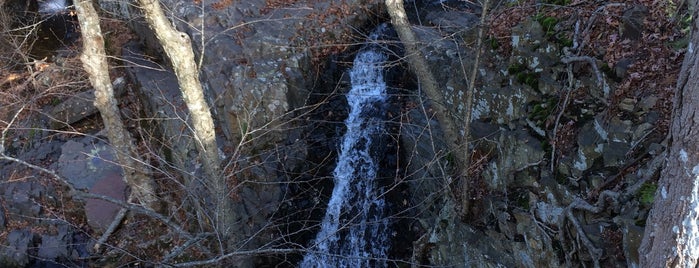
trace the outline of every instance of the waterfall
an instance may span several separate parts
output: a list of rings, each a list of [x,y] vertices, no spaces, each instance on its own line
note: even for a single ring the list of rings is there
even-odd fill
[[[377,156],[372,154],[372,147],[378,146],[374,143],[384,131],[384,120],[381,116],[381,106],[386,102],[386,85],[383,75],[383,65],[387,58],[376,46],[369,45],[356,55],[350,72],[351,90],[346,94],[350,112],[345,122],[347,130],[343,137],[336,167],[333,172],[334,186],[320,230],[299,267],[386,267],[386,258],[390,243],[388,235],[388,222],[384,214],[383,190],[376,181],[378,169]],[[369,39],[376,39],[379,33],[374,33]]]
[[[64,12],[68,7],[66,0],[40,0],[38,1],[39,7],[39,13],[43,14],[44,15],[53,15],[55,14]]]

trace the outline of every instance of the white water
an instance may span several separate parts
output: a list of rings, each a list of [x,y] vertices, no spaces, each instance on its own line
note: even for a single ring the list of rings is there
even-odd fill
[[[345,122],[347,130],[343,138],[337,165],[334,171],[334,188],[320,230],[299,267],[386,267],[385,259],[389,248],[389,241],[387,231],[388,221],[384,217],[384,201],[382,197],[383,190],[375,182],[378,166],[370,151],[373,142],[372,137],[383,132],[384,127],[383,120],[377,116],[380,110],[376,108],[386,101],[386,86],[383,76],[383,66],[386,56],[380,52],[369,49],[358,53],[355,58],[353,68],[350,72],[352,87],[347,96],[350,112]]]
[[[40,0],[38,1],[39,7],[39,13],[46,15],[54,14],[63,12],[67,9],[67,5],[66,0]]]

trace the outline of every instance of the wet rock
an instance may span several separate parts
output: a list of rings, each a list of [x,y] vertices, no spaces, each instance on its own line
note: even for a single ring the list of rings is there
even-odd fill
[[[407,182],[410,193],[405,195],[409,204],[416,204],[416,210],[426,219],[430,219],[423,228],[432,228],[431,221],[440,212],[433,207],[433,202],[425,202],[422,200],[429,200],[434,193],[439,191],[446,182],[442,171],[442,167],[438,161],[434,161],[436,155],[439,155],[446,145],[442,139],[433,139],[432,136],[441,136],[442,132],[439,128],[437,123],[434,119],[430,120],[418,109],[412,109],[406,113],[409,122],[402,127],[400,135],[401,139],[403,152],[403,159],[410,159],[409,164],[405,165],[406,171],[402,175]]]
[[[449,33],[460,32],[464,32],[464,25],[475,25],[479,22],[479,18],[476,14],[472,13],[466,13],[462,11],[442,11],[436,11],[428,12],[426,16],[425,15],[425,20],[437,27],[442,31],[445,31]]]

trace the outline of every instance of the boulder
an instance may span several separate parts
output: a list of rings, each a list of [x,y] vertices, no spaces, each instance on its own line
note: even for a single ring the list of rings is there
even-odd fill
[[[77,140],[69,140],[61,147],[62,153],[58,161],[58,173],[77,189],[89,189],[100,179],[112,173],[121,173],[121,168],[118,164],[114,150],[108,145],[98,140],[88,137]]]
[[[50,125],[52,129],[60,129],[72,124],[73,124],[98,113],[98,109],[93,104],[95,96],[93,89],[70,96],[68,99],[66,99],[52,108],[49,114],[51,121]],[[115,97],[119,97],[125,93],[125,80],[122,76],[111,82],[115,93]]]
[[[37,241],[38,237],[30,231],[25,229],[11,231],[7,236],[6,241],[0,249],[0,266],[5,267],[26,267],[30,261],[30,249],[34,248]]]

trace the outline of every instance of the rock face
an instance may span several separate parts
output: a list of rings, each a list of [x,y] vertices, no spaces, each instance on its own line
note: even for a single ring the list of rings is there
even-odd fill
[[[212,108],[212,113],[220,128],[218,132],[225,166],[233,168],[228,176],[241,180],[232,197],[239,202],[234,210],[241,211],[239,221],[250,223],[236,234],[246,238],[245,248],[255,248],[269,239],[259,235],[279,206],[285,187],[280,182],[291,180],[291,175],[304,168],[308,147],[301,136],[300,119],[295,117],[308,112],[309,98],[318,70],[317,63],[333,52],[325,50],[353,41],[349,37],[355,27],[362,27],[372,15],[366,10],[378,10],[379,0],[334,1],[309,1],[282,3],[261,0],[221,2],[213,4],[164,0],[160,1],[171,10],[179,29],[190,35],[201,67],[200,73],[206,96]],[[133,21],[131,25],[141,39],[138,45],[123,49],[131,79],[138,85],[135,90],[144,102],[146,117],[154,119],[147,123],[155,140],[165,137],[161,154],[166,156],[165,162],[174,165],[186,177],[198,177],[197,156],[187,124],[186,107],[180,103],[179,90],[155,39],[149,29],[139,22],[138,11],[117,3],[109,3],[105,8]],[[200,186],[194,183],[187,188],[196,191]]]
[[[426,235],[416,243],[415,259],[426,265],[468,267],[554,267],[581,262],[609,265],[632,265],[638,261],[637,247],[647,208],[637,202],[638,191],[658,168],[651,163],[642,163],[637,161],[652,158],[661,150],[660,139],[652,134],[659,117],[652,110],[659,96],[642,96],[643,101],[633,98],[614,100],[620,113],[611,113],[608,100],[618,84],[600,84],[594,74],[573,72],[572,89],[568,88],[566,65],[562,63],[565,45],[550,38],[550,29],[544,29],[542,19],[529,18],[512,27],[508,54],[502,54],[486,44],[479,67],[471,120],[472,155],[469,179],[474,189],[469,193],[457,193],[443,185],[458,185],[434,159],[448,156],[443,145],[421,135],[429,130],[433,136],[440,137],[439,125],[428,121],[429,115],[417,108],[407,111],[409,120],[401,130],[402,144],[411,160],[406,168],[411,186],[411,200],[417,205]],[[418,4],[419,14],[413,14],[414,29],[424,44],[423,51],[445,95],[446,105],[458,119],[465,115],[466,79],[472,70],[473,51],[464,44],[472,41],[477,16],[470,12],[477,9],[455,1]],[[552,236],[553,230],[560,235],[584,236],[591,241],[574,261],[563,255],[580,245],[568,245],[565,238]],[[595,200],[602,189],[609,189],[610,184],[619,185],[610,192],[620,194],[613,204],[588,204],[586,200]],[[472,198],[474,206],[470,215],[456,215],[460,198]],[[622,212],[616,216],[606,218],[605,209]],[[623,175],[632,166],[642,167],[632,174]],[[448,20],[454,11],[463,16]],[[575,231],[564,230],[570,226],[577,227]]]
[[[575,64],[575,78],[567,79],[567,65],[560,61],[566,45],[554,42],[542,21],[531,17],[512,27],[506,54],[486,46],[479,68],[471,121],[472,159],[468,178],[451,177],[450,153],[442,140],[443,133],[419,91],[409,85],[411,78],[397,77],[400,110],[394,111],[400,158],[394,194],[407,227],[399,227],[420,239],[396,242],[416,263],[444,267],[555,267],[594,262],[595,252],[602,251],[602,266],[634,266],[648,208],[655,190],[648,181],[662,161],[634,165],[662,153],[663,147],[654,130],[659,127],[658,96],[618,97],[616,113],[609,110],[610,89],[597,84],[597,77]],[[244,227],[235,234],[247,238],[244,245],[231,245],[242,250],[267,249],[263,246],[295,247],[308,241],[295,232],[309,229],[314,213],[322,209],[322,182],[307,188],[307,181],[327,181],[319,170],[332,161],[333,138],[343,117],[342,103],[322,95],[347,85],[346,76],[322,77],[332,82],[315,80],[344,59],[335,58],[345,43],[364,41],[363,37],[351,37],[381,14],[380,0],[317,1],[185,1],[163,0],[179,29],[191,35],[201,68],[202,80],[214,116],[227,175],[235,189],[231,196]],[[126,1],[100,1],[103,8],[129,21],[141,39],[122,50],[129,79],[144,108],[140,127],[156,146],[159,164],[173,178],[186,180],[184,190],[195,192],[205,186],[195,183],[200,173],[193,137],[188,129],[188,116],[175,79],[153,34]],[[443,91],[446,103],[455,118],[465,118],[467,79],[473,69],[473,44],[480,8],[465,1],[410,1],[419,12],[413,15],[415,30],[423,44],[422,49]],[[27,266],[34,255],[51,260],[75,260],[89,255],[85,249],[86,234],[63,226],[56,233],[36,234],[27,229],[4,230],[13,215],[41,217],[43,208],[34,201],[52,195],[52,188],[31,181],[8,183],[0,193],[7,206],[0,206],[0,230],[9,233],[0,251],[0,266]],[[77,188],[125,200],[125,189],[112,148],[94,138],[77,138],[65,141],[25,146],[18,138],[7,147],[9,154],[30,148],[27,160],[57,159],[51,167]],[[90,91],[55,106],[48,114],[61,121],[51,127],[58,129],[92,114]],[[101,231],[110,223],[118,208],[100,200],[86,200],[86,218],[92,229]],[[624,58],[613,67],[617,78],[629,77],[637,58]],[[471,198],[474,206],[468,215],[457,215],[461,198]],[[454,186],[466,178],[475,186],[469,193],[460,193]],[[16,165],[1,165],[3,178],[13,176]],[[316,103],[332,103],[317,111],[323,115],[308,115]],[[599,194],[607,189],[617,193],[614,203]],[[289,197],[290,189],[306,194],[308,198]],[[280,215],[281,207],[303,216]],[[240,266],[264,266],[259,263],[245,263]],[[326,83],[324,90],[316,88],[318,83]],[[275,255],[269,263],[280,264]]]

